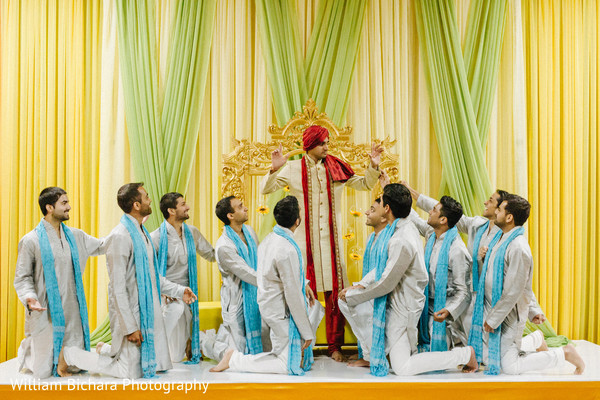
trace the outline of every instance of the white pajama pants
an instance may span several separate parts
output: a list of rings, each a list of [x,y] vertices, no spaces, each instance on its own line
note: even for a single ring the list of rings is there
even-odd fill
[[[233,353],[229,363],[229,367],[228,371],[233,372],[271,373],[272,374],[288,374],[288,362],[289,344],[278,355],[272,352],[253,355],[246,355],[236,350]],[[308,314],[310,323],[313,329],[313,333],[316,337],[316,331],[324,315],[324,310],[321,304],[317,300],[314,306],[309,308]],[[314,340],[312,344],[314,345]]]
[[[254,355],[245,355],[238,351],[234,351],[231,358],[228,371],[233,372],[271,373],[272,374],[287,374],[287,365],[289,348],[287,345],[281,352],[280,354],[268,353],[262,353]]]
[[[544,340],[544,336],[542,331],[537,330],[533,332],[522,338],[520,348],[521,351],[526,352],[535,352],[542,344]]]
[[[99,354],[74,347],[64,347],[63,352],[66,363],[70,366],[75,366],[82,370],[86,370],[90,373],[95,373],[107,375],[119,378],[141,378],[143,374],[141,368],[141,355],[140,348],[135,344],[124,339],[122,346],[118,355],[114,357],[109,356],[111,346],[107,344],[103,345],[101,354]]]
[[[501,358],[502,371],[506,374],[515,375],[530,371],[534,371],[543,370],[556,367],[562,365],[565,361],[565,357],[563,348],[552,348],[546,351],[528,353],[521,355],[520,350],[515,343],[508,348]]]
[[[188,340],[190,336],[191,323],[192,315],[190,307],[181,300],[176,300],[167,304],[163,304],[162,309],[163,316],[165,323],[166,332],[168,344],[172,362],[181,362],[186,356],[186,348]]]
[[[406,330],[398,333],[397,339],[389,350],[390,363],[393,370],[396,375],[414,375],[426,372],[455,368],[460,364],[467,364],[471,356],[471,350],[468,346],[463,348],[459,347],[450,351],[442,352],[430,352],[411,355],[411,347]],[[373,309],[374,302],[372,300],[353,306],[348,306],[346,302],[339,300],[339,305],[340,309],[350,324],[362,347],[364,360],[369,361],[372,342],[373,320]]]

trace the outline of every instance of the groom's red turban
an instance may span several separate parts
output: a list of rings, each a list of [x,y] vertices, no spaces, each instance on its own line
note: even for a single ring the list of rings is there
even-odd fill
[[[304,151],[308,151],[317,146],[328,138],[329,134],[328,130],[321,126],[316,125],[312,125],[305,129],[303,136],[303,147]]]

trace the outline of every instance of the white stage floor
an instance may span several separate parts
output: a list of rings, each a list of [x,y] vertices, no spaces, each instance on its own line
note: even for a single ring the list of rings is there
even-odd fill
[[[325,356],[316,357],[312,370],[303,377],[269,374],[233,373],[226,372],[220,373],[212,373],[208,371],[216,363],[205,361],[197,365],[175,364],[173,369],[150,381],[155,382],[199,382],[219,384],[262,383],[276,384],[281,383],[336,382],[368,383],[401,382],[427,383],[444,382],[551,382],[600,381],[600,346],[586,341],[575,341],[577,349],[586,363],[586,368],[584,374],[580,376],[573,375],[574,368],[569,364],[561,368],[552,369],[541,372],[532,372],[517,376],[503,375],[491,377],[480,372],[473,374],[465,374],[458,371],[433,374],[425,374],[412,377],[399,377],[392,374],[383,378],[378,378],[370,375],[368,369],[347,367],[346,363],[337,363]],[[44,379],[43,382],[64,384],[81,382],[81,384],[124,384],[123,380],[98,375],[80,374],[67,379],[59,378]],[[0,385],[10,385],[20,381],[24,383],[33,379],[32,375],[17,372],[17,360],[13,359],[0,364]]]

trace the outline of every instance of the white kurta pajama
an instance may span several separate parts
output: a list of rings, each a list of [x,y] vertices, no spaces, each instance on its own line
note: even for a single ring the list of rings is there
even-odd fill
[[[448,352],[436,352],[416,354],[417,348],[417,324],[424,305],[424,290],[429,281],[425,267],[422,240],[415,226],[407,219],[401,219],[396,226],[396,230],[388,244],[388,259],[380,280],[375,280],[376,269],[371,270],[358,284],[364,286],[364,289],[351,289],[346,294],[346,302],[339,300],[339,306],[346,317],[362,346],[364,359],[369,361],[372,342],[373,326],[372,318],[374,299],[387,294],[385,337],[386,354],[389,354],[392,369],[396,375],[412,375],[435,370],[446,369],[469,362],[470,348],[456,348]]]
[[[260,245],[258,251],[257,298],[262,318],[270,328],[270,336],[273,350],[255,355],[245,355],[238,351],[234,351],[230,361],[230,371],[287,374],[289,332],[290,316],[293,318],[302,339],[315,341],[317,328],[323,316],[323,309],[318,300],[307,312],[302,291],[302,285],[308,286],[306,279],[300,277],[300,264],[296,250],[288,240],[275,233],[270,233]],[[292,236],[292,231],[282,227]]]
[[[521,235],[516,238],[508,245],[504,258],[504,280],[502,296],[493,308],[491,304],[493,285],[493,267],[498,250],[503,242],[508,238],[512,231],[503,234],[499,242],[492,249],[485,279],[485,288],[483,321],[487,322],[491,328],[498,329],[501,325],[501,363],[503,372],[509,374],[518,374],[529,371],[541,370],[558,366],[564,362],[564,350],[560,348],[553,348],[548,351],[529,353],[521,357],[519,347],[521,343],[523,331],[529,314],[532,290],[533,261],[530,248],[525,236]],[[488,354],[488,334],[483,331],[483,356],[486,363]]]
[[[172,362],[181,362],[186,355],[186,346],[190,336],[192,313],[189,305],[185,304],[180,298],[168,303],[163,298],[162,311],[166,329]],[[168,246],[166,273],[167,280],[189,288],[188,251],[185,236],[180,237],[176,230],[170,223],[166,222]],[[212,246],[195,226],[187,225],[193,237],[195,245],[194,251],[210,262],[215,261],[215,252]],[[151,233],[151,238],[157,252],[160,244],[160,228]]]
[[[217,241],[215,246],[216,258],[222,278],[221,295],[221,304],[223,324],[219,328],[217,332],[211,330],[201,334],[202,350],[203,354],[212,359],[220,361],[227,349],[233,348],[244,354],[246,349],[246,340],[245,323],[243,309],[243,289],[242,281],[257,286],[257,272],[250,267],[239,253],[233,240],[224,232]],[[263,351],[269,351],[271,347],[268,327],[263,320],[262,327],[262,341]],[[259,243],[256,233],[250,226],[246,225],[255,243]]]
[[[111,232],[107,239],[107,265],[110,279],[108,289],[110,322],[112,337],[112,346],[104,344],[101,355],[72,347],[64,347],[64,356],[68,365],[74,365],[91,373],[100,373],[120,378],[138,378],[142,377],[140,348],[127,340],[127,336],[141,329],[137,279],[132,239],[125,225],[120,223]],[[156,288],[156,279],[153,247],[136,220],[128,215],[138,229],[145,244],[149,262],[149,273],[151,280],[154,317],[154,339],[155,357],[157,365],[156,371],[164,371],[172,368],[164,321],[162,315],[160,298]],[[179,299],[183,297],[185,287],[169,281],[165,277],[160,277],[160,288],[161,294]]]
[[[479,228],[489,221],[490,223],[487,229],[484,233],[481,239],[477,250],[478,272],[480,275],[485,259],[479,255],[479,249],[483,247],[488,247],[494,237],[500,230],[493,222],[484,217],[480,216],[470,217],[463,214],[456,226],[459,232],[468,235],[467,249],[469,254],[473,255],[473,248],[476,236]],[[472,293],[470,304],[460,319],[462,323],[464,331],[468,336],[470,331],[475,299],[476,288],[471,287]],[[421,209],[428,212],[439,202],[422,194],[417,199],[417,206]],[[536,335],[524,338],[522,351],[534,351],[542,344]],[[529,308],[529,320],[539,314],[543,314],[531,287],[527,288],[531,291],[530,295],[532,299]]]
[[[25,235],[19,243],[17,263],[15,273],[14,286],[20,301],[27,307],[27,298],[37,299],[42,307],[48,308],[43,311],[28,311],[25,320],[25,339],[21,342],[18,352],[18,360],[19,370],[26,368],[31,371],[36,378],[43,378],[51,376],[53,365],[53,332],[46,290],[39,240],[35,229]],[[55,272],[65,319],[65,333],[62,346],[73,346],[84,349],[84,337],[81,322],[70,247],[61,226],[60,231],[60,238],[51,224],[43,219],[55,262]],[[76,228],[70,228],[76,243],[79,255],[79,263],[83,274],[89,257],[104,254],[105,250],[104,239],[97,239]]]
[[[458,345],[466,346],[468,341],[468,333],[464,331],[461,317],[467,309],[471,301],[471,257],[462,239],[459,235],[452,243],[449,252],[446,303],[445,307],[451,314],[446,318],[448,349]],[[447,232],[437,237],[433,247],[429,264],[429,324],[430,338],[432,330],[435,296],[435,280],[440,251]],[[434,230],[425,220],[421,219],[415,211],[411,210],[410,220],[414,223],[421,235],[428,241]]]

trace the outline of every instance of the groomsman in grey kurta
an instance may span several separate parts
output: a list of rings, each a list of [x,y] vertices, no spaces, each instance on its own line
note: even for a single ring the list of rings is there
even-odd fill
[[[446,321],[448,347],[449,349],[457,345],[467,346],[468,335],[464,330],[460,318],[469,306],[471,299],[471,258],[463,241],[459,236],[451,243],[447,260],[447,285],[446,304],[444,308],[434,313],[436,274],[440,253],[448,232],[455,226],[462,216],[462,206],[451,197],[445,196],[429,211],[429,217],[427,221],[421,219],[415,211],[411,210],[410,219],[415,225],[422,236],[426,238],[427,242],[431,239],[431,235],[436,235],[429,262],[429,332],[431,332],[433,321],[441,322]]]
[[[273,231],[261,243],[258,250],[257,299],[261,315],[271,330],[272,350],[257,354],[245,354],[232,347],[226,351],[218,365],[210,370],[213,372],[220,372],[228,369],[233,372],[275,373],[284,374],[289,373],[288,357],[290,352],[290,318],[294,319],[302,344],[302,351],[314,343],[318,326],[324,314],[323,308],[314,295],[304,274],[301,257],[289,240],[293,240],[293,235],[300,223],[299,206],[295,197],[288,196],[278,202],[274,209],[274,216],[277,224]],[[306,297],[302,289],[303,285],[306,292]]]
[[[183,230],[183,223],[188,220],[190,207],[181,193],[171,192],[162,196],[160,203],[160,209],[165,219],[164,225],[167,239],[166,279],[170,281],[186,287],[190,286],[189,277],[188,250]],[[191,308],[179,299],[166,298],[162,305],[162,310],[165,323],[172,362],[180,362],[185,357],[191,359],[191,352],[190,335],[192,316]],[[211,262],[215,261],[215,252],[212,246],[205,238],[196,227],[186,224],[192,236],[195,246],[193,250],[206,260]],[[152,232],[151,236],[155,249],[159,251],[161,239],[161,227]]]
[[[496,217],[496,211],[509,193],[503,190],[496,190],[484,204],[482,215],[471,217],[464,214],[456,225],[458,232],[468,235],[467,248],[468,252],[472,257],[473,264],[477,263],[477,271],[480,275],[488,247],[493,238],[500,229],[494,222]],[[537,331],[526,337],[522,343],[522,350],[526,351],[545,350],[546,346],[542,335]],[[406,182],[402,182],[409,190],[418,207],[424,211],[429,211],[437,204],[436,200],[418,192],[409,186]],[[532,290],[530,294],[531,301],[529,305],[528,318],[534,323],[539,324],[544,322],[546,318]],[[461,318],[464,330],[468,335],[471,325],[471,321],[476,289],[471,285],[472,295],[470,304]],[[478,277],[471,275],[473,284],[477,283]],[[478,231],[482,230],[478,239]],[[476,259],[472,256],[476,252]]]
[[[520,374],[528,371],[541,370],[561,366],[565,360],[576,366],[575,374],[582,374],[585,367],[584,362],[572,345],[535,353],[521,354],[519,347],[529,310],[533,269],[533,261],[531,251],[522,227],[527,220],[530,212],[530,204],[520,196],[508,195],[496,210],[495,224],[503,231],[498,242],[491,248],[486,274],[481,278],[485,280],[483,303],[483,346],[482,357],[484,362],[489,365],[488,349],[490,345],[488,335],[497,330],[501,330],[500,348],[501,368],[505,374]],[[502,279],[503,287],[499,300],[493,305],[492,298],[495,283],[494,272],[497,257],[504,257],[504,266]],[[476,325],[477,306],[478,298],[472,324]]]
[[[97,347],[98,354],[71,347],[64,347],[64,360],[67,365],[73,365],[93,373],[100,373],[121,378],[139,378],[143,375],[141,362],[142,358],[140,347],[146,338],[142,335],[141,317],[143,317],[138,294],[138,283],[134,250],[134,240],[127,226],[133,225],[144,244],[148,261],[154,325],[149,327],[153,332],[155,363],[155,371],[164,371],[172,368],[166,333],[161,310],[160,294],[157,290],[155,256],[155,250],[142,224],[145,217],[151,214],[150,199],[141,183],[129,183],[119,189],[117,197],[119,206],[125,213],[120,222],[112,231],[107,240],[107,264],[109,275],[109,312],[112,337],[112,345],[102,344]],[[160,277],[160,293],[170,297],[182,299],[189,304],[197,299],[191,289],[169,281],[165,277]]]
[[[396,226],[388,243],[383,243],[387,258],[381,277],[377,280],[377,268],[372,268],[368,274],[358,283],[341,291],[339,297],[339,306],[349,322],[362,347],[364,359],[351,364],[355,366],[370,366],[373,342],[375,299],[388,295],[386,303],[384,350],[389,357],[391,367],[396,375],[413,375],[431,371],[453,368],[460,364],[465,364],[469,370],[474,371],[478,367],[472,347],[455,348],[450,351],[442,351],[422,353],[417,354],[417,325],[425,303],[424,290],[428,283],[428,277],[425,266],[422,241],[416,228],[409,218],[412,202],[408,189],[399,184],[387,184],[384,189],[381,203],[373,203],[372,218],[386,218],[390,228]]]
[[[234,348],[244,354],[246,347],[246,336],[244,314],[242,281],[257,287],[257,271],[250,267],[239,252],[234,242],[224,229],[215,246],[217,263],[222,277],[222,284],[220,293],[223,324],[219,327],[218,331],[209,330],[205,333],[201,332],[203,354],[212,359],[220,361],[228,348]],[[215,214],[225,225],[231,227],[248,248],[248,244],[243,233],[243,226],[250,234],[257,246],[259,242],[256,233],[249,225],[245,224],[248,219],[248,210],[241,200],[233,196],[229,196],[220,200],[215,207]],[[268,327],[263,320],[262,339],[263,351],[268,351],[271,347]]]
[[[19,299],[27,309],[25,321],[25,338],[21,343],[18,352],[19,370],[26,368],[38,378],[50,377],[53,367],[53,332],[52,321],[49,309],[39,239],[35,229],[23,236],[19,243],[14,285]],[[56,277],[65,319],[65,329],[63,346],[73,346],[84,349],[84,336],[77,294],[70,248],[63,229],[62,222],[69,220],[70,205],[66,192],[59,187],[47,187],[40,193],[39,204],[44,217],[41,222],[46,231],[54,259]],[[97,239],[76,228],[70,228],[76,243],[79,256],[79,265],[83,274],[89,256],[96,256],[104,253],[103,239]]]

